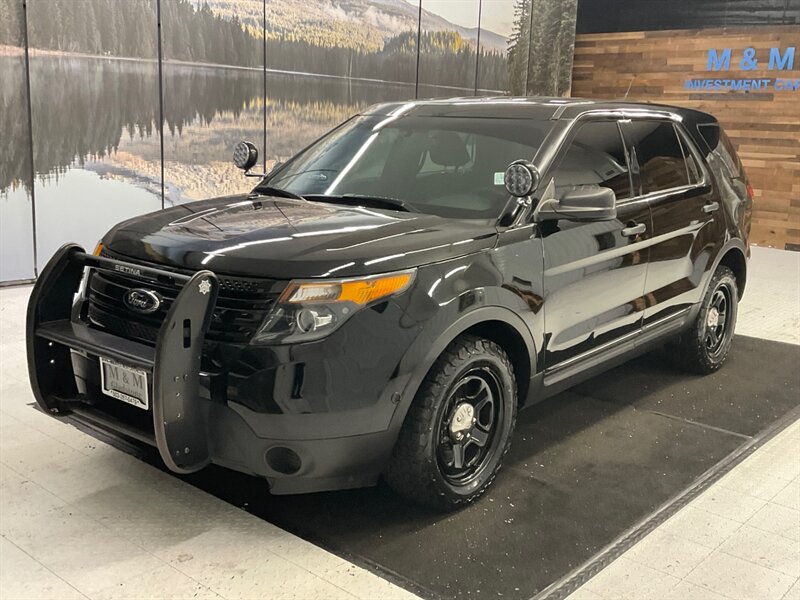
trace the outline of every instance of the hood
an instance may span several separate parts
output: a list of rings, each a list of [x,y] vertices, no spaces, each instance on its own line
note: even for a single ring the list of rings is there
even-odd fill
[[[434,215],[391,211],[265,196],[240,195],[190,203],[131,219],[115,226],[102,241],[109,250],[133,259],[193,270],[206,269],[225,274],[282,279],[335,276],[339,277],[358,276],[404,269],[465,255],[494,246],[496,231],[492,223],[484,221],[445,219]]]

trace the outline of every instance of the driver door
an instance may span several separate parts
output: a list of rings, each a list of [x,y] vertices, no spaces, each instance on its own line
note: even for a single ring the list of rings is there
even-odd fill
[[[545,369],[551,374],[595,357],[611,346],[634,337],[641,330],[645,305],[643,298],[649,258],[652,223],[649,203],[633,198],[628,156],[617,120],[598,120],[581,123],[571,134],[544,180],[554,187],[557,199],[572,189],[588,186],[613,188],[617,198],[617,219],[597,222],[579,222],[562,219],[542,222],[537,226],[543,239],[545,306]]]

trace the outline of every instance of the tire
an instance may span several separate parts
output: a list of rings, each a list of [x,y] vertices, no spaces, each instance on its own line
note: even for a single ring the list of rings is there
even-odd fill
[[[718,266],[710,282],[701,304],[699,312],[692,326],[666,348],[677,366],[689,372],[703,375],[711,373],[719,369],[725,361],[731,348],[738,310],[738,287],[733,272],[727,266]],[[721,302],[723,310],[719,310]],[[716,310],[716,318],[712,312]]]
[[[414,501],[441,509],[451,509],[471,503],[483,494],[491,485],[509,448],[517,412],[517,389],[513,366],[508,356],[500,346],[489,340],[464,334],[453,341],[431,367],[413,401],[402,427],[385,475],[388,484],[399,494]]]

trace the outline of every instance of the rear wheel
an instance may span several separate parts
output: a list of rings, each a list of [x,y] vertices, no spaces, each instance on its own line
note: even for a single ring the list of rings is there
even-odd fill
[[[386,476],[387,481],[395,491],[413,500],[438,507],[451,508],[471,502],[483,494],[493,481],[509,446],[516,418],[517,394],[513,368],[507,354],[493,341],[468,335],[457,338],[438,359],[426,377],[412,404],[399,436]]]
[[[732,343],[738,308],[738,290],[735,276],[727,266],[719,266],[714,274],[701,304],[700,310],[691,328],[679,336],[676,341],[668,345],[668,350],[673,360],[683,369],[700,374],[708,374],[720,368],[726,359]]]

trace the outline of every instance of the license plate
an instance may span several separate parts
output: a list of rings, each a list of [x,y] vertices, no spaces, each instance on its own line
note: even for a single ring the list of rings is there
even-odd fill
[[[101,379],[101,389],[104,394],[147,411],[149,405],[146,371],[129,367],[108,359],[100,357]]]

